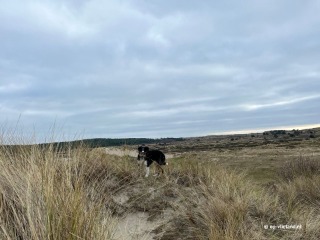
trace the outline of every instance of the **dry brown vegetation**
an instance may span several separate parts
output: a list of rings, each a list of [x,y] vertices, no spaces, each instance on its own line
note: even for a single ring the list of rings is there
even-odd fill
[[[249,147],[242,149],[229,149],[180,153],[170,160],[164,176],[144,178],[134,158],[127,156],[120,157],[106,154],[105,149],[89,149],[82,145],[75,149],[68,149],[62,153],[55,151],[52,147],[40,148],[35,145],[31,147],[1,147],[0,152],[0,239],[160,239],[164,240],[175,239],[320,239],[320,173],[319,156],[316,148],[305,148]],[[282,224],[294,224],[301,225],[301,229],[269,229]],[[319,139],[313,139],[314,144]]]

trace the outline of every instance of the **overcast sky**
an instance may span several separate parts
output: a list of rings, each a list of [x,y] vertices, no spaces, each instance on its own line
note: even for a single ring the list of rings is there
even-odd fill
[[[320,1],[314,0],[257,0],[247,1],[134,0],[0,0],[0,122],[3,127],[18,123],[28,132],[34,132],[39,136],[45,136],[55,123],[67,138],[79,134],[86,138],[99,137],[176,137],[197,136],[254,129],[273,129],[320,124]]]

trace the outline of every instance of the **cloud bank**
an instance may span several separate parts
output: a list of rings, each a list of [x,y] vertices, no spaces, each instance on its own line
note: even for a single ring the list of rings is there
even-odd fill
[[[86,137],[172,137],[205,135],[213,133],[309,124],[319,124],[320,94],[320,29],[319,2],[314,0],[308,1],[226,1],[222,3],[207,1],[124,1],[28,0],[24,1],[12,0],[0,2],[0,122],[15,123],[20,116],[24,127],[32,129],[42,137],[54,123],[62,125],[69,135],[84,132]]]

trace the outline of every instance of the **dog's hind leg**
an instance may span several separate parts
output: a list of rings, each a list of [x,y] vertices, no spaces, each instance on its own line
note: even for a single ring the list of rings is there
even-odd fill
[[[156,165],[155,174],[152,176],[159,176],[159,168],[157,164]]]
[[[163,174],[163,170],[159,164],[156,164],[156,170],[154,171],[156,171],[154,176],[160,176],[158,175]]]

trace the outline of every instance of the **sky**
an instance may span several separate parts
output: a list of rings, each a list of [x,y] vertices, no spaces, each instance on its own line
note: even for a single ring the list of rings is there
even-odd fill
[[[2,130],[18,125],[27,133],[37,135],[40,141],[54,130],[68,139],[80,135],[84,138],[111,138],[134,137],[160,138],[167,137],[186,137],[254,130],[320,126],[320,1],[314,0],[243,0],[210,1],[170,0],[37,0],[0,0],[0,126]]]

